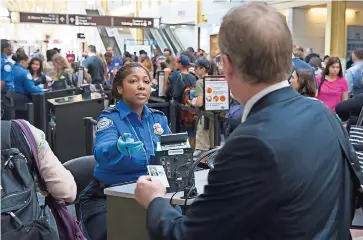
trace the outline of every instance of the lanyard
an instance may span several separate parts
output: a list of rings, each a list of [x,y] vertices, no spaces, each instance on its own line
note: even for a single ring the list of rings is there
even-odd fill
[[[155,151],[152,138],[150,131],[150,128],[149,121],[146,119],[148,127],[148,131],[149,133],[150,139],[152,146],[152,152],[154,155]],[[133,131],[138,141],[140,141],[140,137],[139,139],[137,132],[136,134],[136,131],[128,118],[127,116],[126,118],[127,120],[129,124],[130,124]],[[147,165],[149,165],[149,161],[146,149],[146,144],[143,145],[143,149],[146,159]]]

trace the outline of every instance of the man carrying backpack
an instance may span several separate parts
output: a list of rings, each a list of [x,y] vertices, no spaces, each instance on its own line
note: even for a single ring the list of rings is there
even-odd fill
[[[190,93],[191,93],[195,90],[196,82],[197,81],[196,76],[188,71],[190,66],[191,62],[188,56],[182,55],[177,58],[175,67],[177,71],[173,71],[168,78],[168,85],[166,89],[166,94],[170,100],[172,99],[179,103],[184,105],[188,105],[191,101]],[[195,138],[194,114],[188,113],[184,110],[180,110],[179,114],[176,118],[180,120],[180,124],[176,124],[179,129],[177,129],[177,132],[187,131],[192,146],[194,146]]]

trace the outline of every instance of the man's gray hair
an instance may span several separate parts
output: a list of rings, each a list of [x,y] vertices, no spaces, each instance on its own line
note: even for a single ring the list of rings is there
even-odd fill
[[[272,7],[261,3],[249,3],[231,9],[223,18],[219,34],[219,45],[221,53],[229,56],[230,60],[242,75],[244,80],[253,83],[272,83],[281,81],[286,79],[291,70],[292,63],[291,58],[291,54],[293,46],[291,34],[287,25],[286,18]]]

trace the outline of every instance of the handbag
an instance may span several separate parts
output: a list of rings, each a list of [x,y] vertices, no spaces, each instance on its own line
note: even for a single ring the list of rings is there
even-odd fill
[[[339,141],[340,146],[342,150],[343,156],[348,166],[349,171],[351,180],[353,185],[352,187],[353,193],[353,199],[354,203],[352,207],[359,208],[363,207],[363,192],[362,188],[363,184],[363,162],[359,160],[358,154],[354,147],[354,145],[349,143],[350,139],[347,132],[343,126],[338,118],[334,116],[332,112],[325,106],[325,112],[334,130]],[[362,111],[359,117],[363,117]],[[363,127],[361,131],[363,137]],[[336,127],[339,123],[340,127]]]
[[[53,215],[56,221],[57,226],[60,240],[86,240],[81,229],[80,224],[72,215],[68,210],[64,203],[57,202],[49,193],[45,200],[45,204],[50,208]],[[38,154],[37,145],[33,135],[29,127],[25,121],[21,120],[14,120],[20,127],[29,143],[33,156],[35,160],[35,168],[39,181],[42,190],[45,190],[47,193],[45,182],[41,175],[40,176]]]

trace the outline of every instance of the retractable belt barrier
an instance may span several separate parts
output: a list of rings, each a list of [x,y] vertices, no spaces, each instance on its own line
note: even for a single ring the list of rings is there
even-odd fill
[[[159,108],[168,108],[169,110],[166,115],[170,124],[170,128],[173,133],[177,132],[176,131],[177,117],[178,108],[182,110],[188,111],[193,113],[199,117],[204,116],[214,120],[214,145],[219,147],[220,143],[220,138],[221,132],[220,123],[225,122],[228,124],[235,124],[240,122],[236,120],[225,119],[227,118],[220,116],[220,112],[208,112],[204,111],[178,103],[173,100],[167,102],[163,99],[158,99],[157,102],[147,104],[147,107],[161,109]],[[91,117],[85,117],[84,120],[85,129],[86,147],[86,151],[88,155],[93,155],[93,148],[95,132],[95,128],[97,124],[97,121]],[[153,100],[155,101],[155,96]]]

